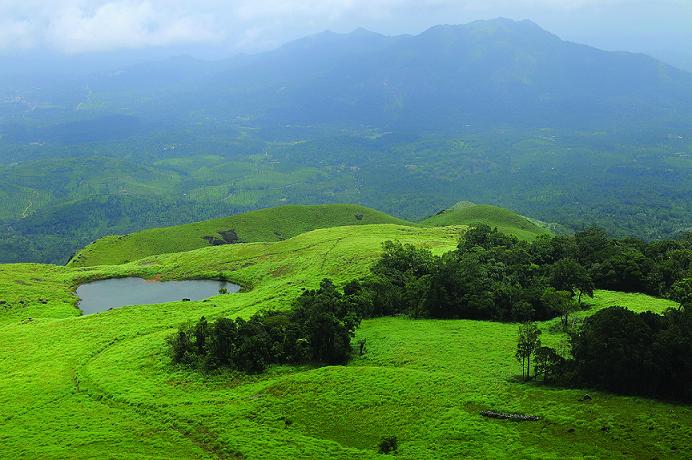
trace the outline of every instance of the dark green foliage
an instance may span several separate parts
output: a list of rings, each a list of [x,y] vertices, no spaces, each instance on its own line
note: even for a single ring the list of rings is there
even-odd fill
[[[457,250],[434,258],[429,251],[389,242],[384,245],[384,251],[380,260],[373,268],[373,276],[360,282],[360,300],[373,302],[362,310],[368,316],[377,316],[391,314],[407,314],[419,317],[484,319],[524,321],[537,318],[546,319],[555,315],[541,300],[544,283],[537,266],[532,263],[529,244],[484,225],[480,225],[470,229],[460,242]]]
[[[687,309],[670,310],[661,316],[648,312],[637,314],[621,307],[611,307],[600,311],[585,321],[582,330],[572,337],[572,351],[577,382],[619,392],[689,400],[692,398],[692,389],[689,384],[692,380],[692,316]]]
[[[544,346],[538,346],[534,352],[534,373],[535,377],[542,376],[545,383],[554,381],[555,379],[564,375],[567,361],[552,348]]]
[[[676,240],[648,243],[633,239],[613,239],[600,229],[592,228],[571,236],[542,236],[531,242],[521,241],[486,225],[477,225],[468,230],[460,241],[457,250],[435,257],[427,250],[392,242],[385,242],[380,260],[373,267],[371,276],[349,284],[346,289],[347,295],[364,317],[405,314],[417,317],[479,319],[520,322],[549,319],[558,315],[562,317],[562,327],[567,330],[570,314],[582,308],[582,295],[592,297],[595,288],[621,290],[673,297],[682,303],[689,302],[689,279],[692,272],[692,240],[688,235]]]
[[[636,313],[621,307],[609,307],[598,312],[585,320],[581,328],[571,334],[571,353],[574,359],[564,360],[553,349],[542,347],[535,350],[535,375],[543,375],[546,382],[553,381],[572,385],[602,388],[613,392],[690,401],[692,396],[692,315],[688,309],[671,309],[661,316],[650,312]]]
[[[670,293],[671,291],[670,297],[674,300],[680,303],[682,307],[689,310],[692,309],[692,278],[689,277],[676,281],[671,287]]]
[[[269,364],[291,363],[344,364],[351,356],[350,342],[360,322],[360,315],[354,304],[328,280],[324,280],[318,290],[306,291],[295,301],[294,309],[288,312],[270,311],[254,315],[249,320],[221,318],[210,324],[203,316],[195,325],[183,325],[176,334],[167,340],[173,362],[209,369],[229,367],[248,373],[261,373]]]
[[[464,239],[460,240],[458,247],[460,252],[467,252],[476,248],[480,248],[486,250],[492,249],[500,247],[508,248],[516,246],[517,240],[515,237],[501,233],[497,228],[492,228],[488,225],[482,224],[473,227],[466,232]]]
[[[530,378],[531,370],[531,358],[538,349],[541,348],[541,342],[540,338],[541,332],[534,323],[527,323],[519,325],[517,347],[515,355],[516,359],[522,363],[522,377],[525,381]]]
[[[393,436],[389,436],[382,439],[379,444],[379,454],[385,454],[396,453],[398,450],[398,441],[397,437]]]
[[[561,316],[562,326],[566,329],[569,323],[569,314],[579,310],[581,305],[574,301],[572,292],[566,291],[561,291],[549,286],[543,293],[542,297],[542,301]]]
[[[558,290],[565,291],[569,291],[572,296],[578,294],[578,302],[583,294],[593,298],[594,285],[593,281],[584,267],[575,260],[571,258],[561,258],[551,266],[551,275],[550,284]]]

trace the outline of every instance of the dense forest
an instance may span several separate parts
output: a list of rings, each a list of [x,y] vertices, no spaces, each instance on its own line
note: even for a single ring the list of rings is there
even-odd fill
[[[0,175],[0,233],[2,237],[0,262],[33,261],[64,263],[75,250],[106,234],[126,233],[145,228],[184,223],[282,204],[358,203],[411,220],[422,219],[461,200],[500,205],[554,225],[559,231],[583,231],[586,222],[597,224],[616,236],[633,236],[649,240],[674,237],[690,227],[692,175],[688,174],[690,147],[685,139],[648,135],[585,133],[577,135],[558,130],[483,130],[471,128],[455,134],[423,134],[361,130],[339,135],[324,127],[291,133],[265,128],[259,137],[255,132],[210,133],[210,138],[196,143],[199,138],[163,140],[131,138],[107,144],[95,143],[91,151],[75,144],[31,146],[24,158],[10,159],[22,149],[16,144],[0,138]],[[53,152],[49,158],[40,157],[44,151]]]

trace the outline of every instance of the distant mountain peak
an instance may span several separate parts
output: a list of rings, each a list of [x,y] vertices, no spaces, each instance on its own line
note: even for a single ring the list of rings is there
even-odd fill
[[[362,27],[359,27],[351,32],[349,35],[359,37],[357,36],[362,36],[366,37],[375,36],[379,37],[381,34],[374,32]]]

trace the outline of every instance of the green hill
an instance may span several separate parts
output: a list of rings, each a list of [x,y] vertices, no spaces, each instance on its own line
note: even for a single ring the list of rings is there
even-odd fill
[[[229,242],[267,242],[283,240],[314,229],[348,225],[381,224],[387,223],[406,224],[404,221],[380,212],[359,205],[332,204],[311,206],[293,205],[264,209],[222,218],[169,227],[150,229],[122,236],[108,236],[98,240],[77,253],[67,265],[74,266],[116,265],[158,254],[186,251]]]
[[[286,239],[314,229],[353,225],[376,224],[399,224],[413,226],[443,226],[485,223],[522,239],[530,239],[540,234],[549,233],[548,229],[512,211],[489,205],[477,205],[470,203],[461,203],[419,223],[408,222],[375,210],[360,205],[336,204],[307,206],[303,205],[291,205],[259,210],[227,217],[175,226],[144,230],[126,235],[115,235],[102,238],[81,250],[73,257],[67,266],[78,267],[121,264],[153,255],[186,251],[213,245],[234,242],[271,242]]]
[[[497,228],[502,232],[514,235],[521,239],[530,239],[542,234],[551,233],[549,229],[543,224],[506,209],[490,205],[478,205],[467,202],[460,202],[448,210],[444,210],[424,220],[422,224],[435,226],[458,225],[486,224]]]
[[[4,344],[0,349],[0,438],[3,448],[0,457],[13,458],[344,458],[379,458],[376,445],[385,435],[399,438],[399,458],[668,458],[673,452],[682,459],[691,456],[692,410],[687,406],[591,391],[589,402],[579,401],[585,391],[516,383],[516,324],[462,320],[417,320],[393,317],[364,321],[355,340],[367,339],[367,353],[343,367],[275,366],[259,376],[220,371],[205,374],[170,365],[164,340],[182,323],[205,316],[211,320],[222,315],[247,317],[264,308],[287,308],[303,287],[315,288],[324,276],[341,283],[366,273],[387,239],[427,247],[438,254],[455,248],[461,227],[419,227],[383,224],[317,229],[282,241],[211,246],[185,252],[156,255],[123,265],[88,267],[64,267],[32,264],[0,265],[0,331]],[[247,287],[241,293],[215,296],[211,300],[127,307],[88,316],[79,316],[73,287],[90,279],[131,276],[183,279],[216,277],[220,274]],[[599,291],[594,300],[595,308],[615,304],[661,311],[671,302],[646,296]],[[544,419],[533,424],[483,419],[478,411],[492,409],[539,415]],[[551,332],[550,323],[542,323],[544,344],[558,344],[565,335]]]

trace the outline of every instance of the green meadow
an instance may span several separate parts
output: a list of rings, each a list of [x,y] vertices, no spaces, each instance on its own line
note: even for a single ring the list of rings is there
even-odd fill
[[[123,239],[107,238],[85,249],[68,267],[32,264],[0,265],[0,446],[0,458],[378,458],[377,445],[384,436],[397,436],[400,458],[690,458],[692,454],[692,411],[689,406],[588,390],[591,400],[580,401],[586,390],[559,389],[518,381],[522,370],[514,358],[518,325],[466,320],[414,320],[400,316],[363,321],[354,340],[366,339],[366,352],[343,367],[275,366],[262,375],[246,375],[230,371],[203,373],[172,365],[164,341],[183,322],[226,315],[247,317],[262,309],[286,309],[303,288],[315,288],[325,276],[340,284],[367,273],[386,240],[396,240],[443,253],[454,248],[466,227],[458,220],[435,226],[405,224],[363,208],[356,223],[353,208],[333,208],[330,214],[291,213],[289,208],[281,208],[289,214],[268,218],[266,226],[243,225],[243,219],[259,219],[258,215],[240,215],[231,222],[244,243],[208,247],[198,234],[228,229],[228,221],[159,230],[165,234],[149,240],[140,233]],[[123,276],[169,279],[224,278],[242,285],[242,292],[216,296],[204,301],[127,307],[81,317],[74,288],[85,281]],[[670,301],[637,294],[597,291],[590,312],[612,305],[658,312],[675,305]],[[538,415],[541,421],[520,423],[480,417],[482,409]],[[558,347],[567,337],[541,322],[544,342]],[[180,241],[159,245],[172,231],[180,233]],[[195,248],[183,244],[192,235]]]
[[[219,232],[234,230],[241,242],[277,241],[292,237],[311,230],[339,226],[373,224],[398,224],[412,226],[440,226],[489,224],[508,234],[512,234],[522,239],[530,239],[540,234],[551,233],[548,229],[514,212],[493,206],[468,203],[460,203],[454,207],[418,223],[408,222],[363,206],[343,204],[321,205],[290,205],[253,211],[241,214],[182,225],[145,230],[125,235],[115,235],[102,238],[78,252],[67,265],[77,267],[100,265],[117,265],[152,255],[184,251],[201,248],[210,245],[203,237],[219,236]]]

